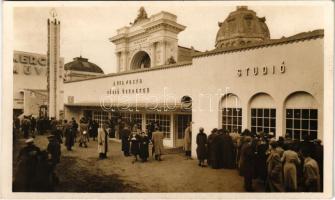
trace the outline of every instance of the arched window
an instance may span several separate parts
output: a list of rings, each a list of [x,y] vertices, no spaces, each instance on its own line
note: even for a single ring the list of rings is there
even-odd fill
[[[258,133],[262,132],[264,133],[268,133],[272,132],[275,136],[276,130],[276,110],[274,104],[274,102],[271,96],[265,93],[258,93],[252,97],[250,101],[251,117],[251,132],[254,133]]]
[[[229,131],[230,132],[236,132],[241,133],[242,129],[242,110],[239,98],[234,94],[227,94],[222,98],[221,105],[221,110],[222,128]]]
[[[285,107],[286,129],[286,136],[295,140],[300,140],[309,138],[310,139],[316,139],[318,130],[318,107],[316,102],[313,96],[306,92],[295,92],[287,97],[285,101]]]

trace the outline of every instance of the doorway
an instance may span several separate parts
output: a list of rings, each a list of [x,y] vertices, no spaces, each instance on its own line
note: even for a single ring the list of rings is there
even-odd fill
[[[177,114],[175,118],[175,136],[174,134],[175,142],[175,147],[179,147],[183,146],[184,133],[186,128],[187,128],[187,124],[192,121],[192,115],[190,114]]]

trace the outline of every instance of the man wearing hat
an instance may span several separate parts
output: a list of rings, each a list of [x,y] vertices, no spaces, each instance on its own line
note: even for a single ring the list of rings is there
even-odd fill
[[[54,135],[49,135],[51,136],[48,136],[49,143],[47,147],[48,154],[49,152],[51,156],[51,160],[54,167],[55,166],[60,162],[61,151],[59,142],[55,137]]]
[[[251,192],[253,191],[252,184],[252,179],[254,175],[255,157],[255,153],[252,144],[252,139],[250,136],[246,136],[244,139],[244,143],[241,148],[241,155],[240,159],[241,159],[240,169],[244,178],[244,187],[247,192]]]

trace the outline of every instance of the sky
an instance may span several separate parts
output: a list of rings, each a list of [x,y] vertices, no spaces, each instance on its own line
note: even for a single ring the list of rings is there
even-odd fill
[[[165,2],[116,2],[84,3],[84,5],[68,4],[64,3],[51,7],[47,7],[43,4],[36,3],[32,6],[18,7],[14,7],[13,12],[13,18],[14,50],[24,51],[45,54],[47,50],[47,19],[51,18],[50,13],[51,8],[55,8],[57,13],[57,17],[61,22],[61,45],[60,53],[66,63],[71,61],[76,57],[80,56],[85,57],[102,68],[105,73],[112,73],[116,72],[116,68],[115,45],[108,40],[116,34],[116,30],[133,22],[137,15],[140,7],[144,6],[149,17],[150,16],[164,10],[177,15],[177,22],[186,26],[186,29],[178,35],[179,45],[187,47],[193,46],[196,49],[202,51],[214,49],[216,33],[219,29],[218,22],[223,22],[230,12],[236,10],[237,2],[195,2],[179,1]],[[258,17],[266,17],[266,22],[272,39],[291,36],[298,33],[318,29],[323,29],[325,25],[324,9],[319,5],[286,5],[278,3],[275,5],[270,5],[257,3],[244,3],[238,5],[247,5],[249,9],[254,10]]]

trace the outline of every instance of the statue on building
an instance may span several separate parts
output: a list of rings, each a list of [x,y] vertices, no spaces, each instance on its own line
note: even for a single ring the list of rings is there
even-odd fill
[[[134,25],[135,24],[140,21],[148,18],[147,14],[144,8],[145,7],[141,7],[139,10],[139,13],[137,17],[134,21]]]
[[[167,64],[175,64],[176,62],[173,56],[172,56],[167,60]]]

